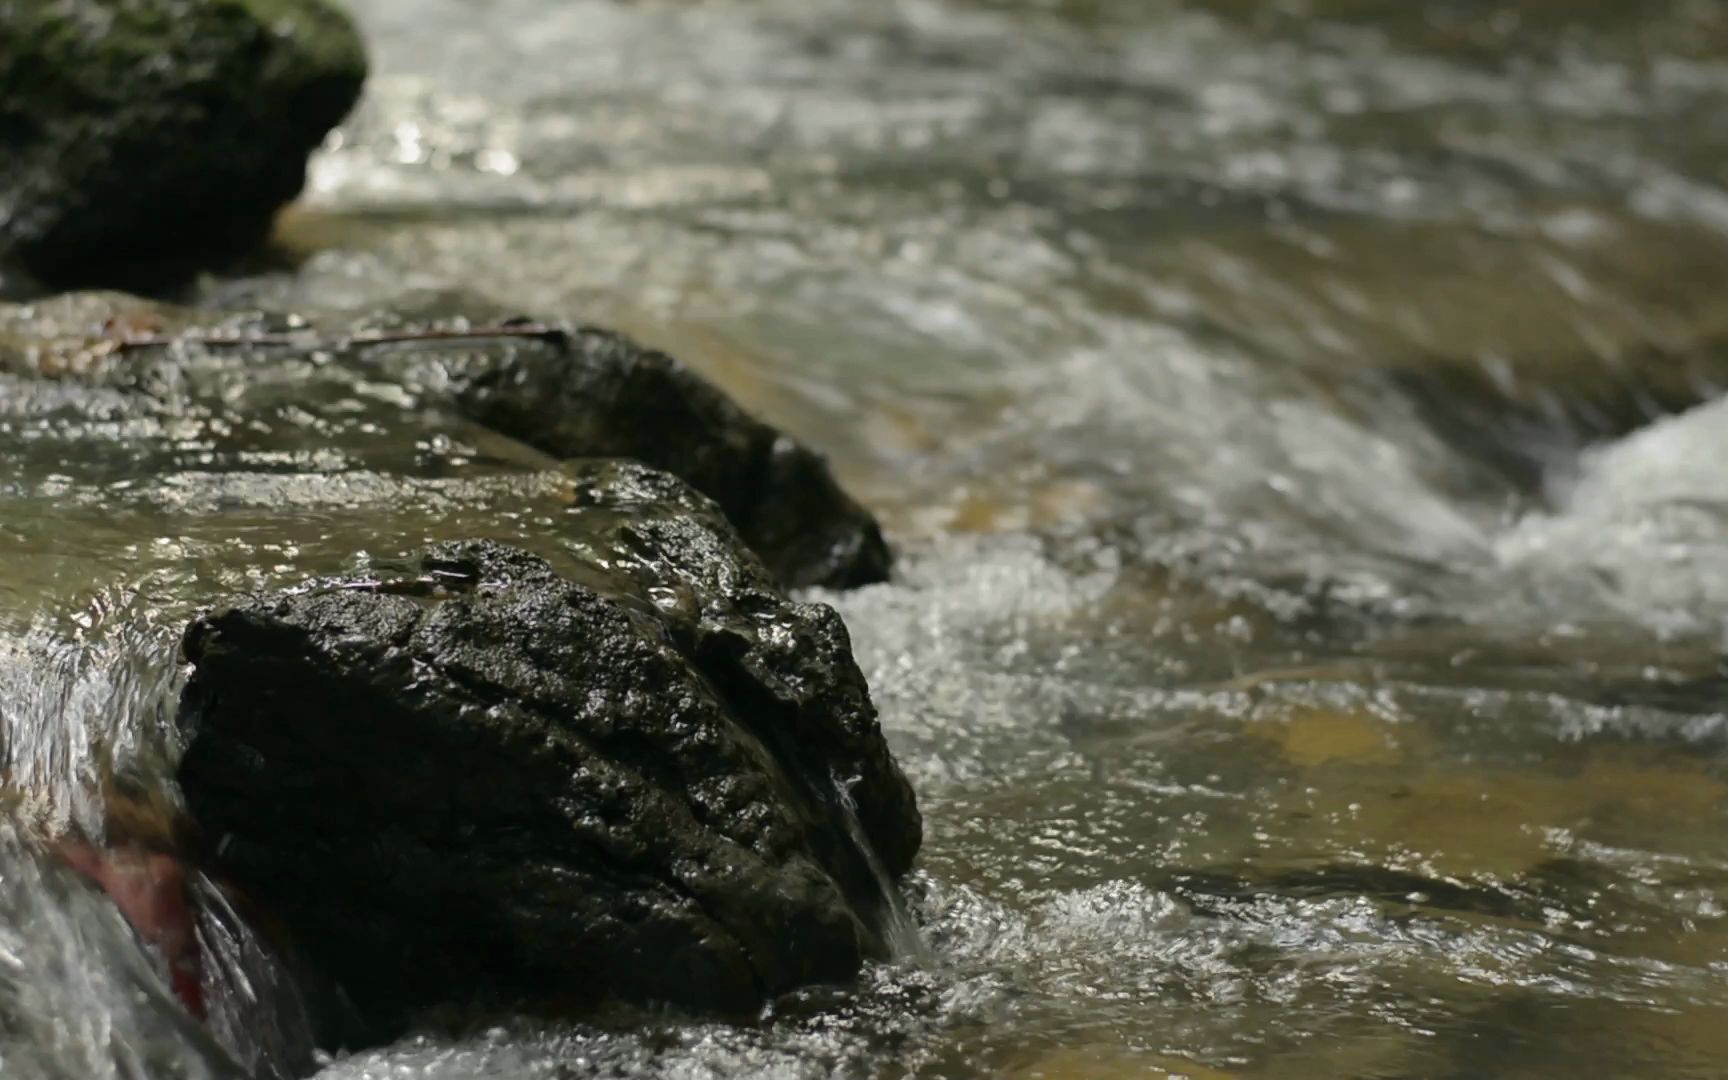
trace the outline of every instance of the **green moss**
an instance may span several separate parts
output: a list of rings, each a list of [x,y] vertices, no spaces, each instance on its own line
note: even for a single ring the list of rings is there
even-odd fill
[[[364,48],[352,22],[345,14],[325,4],[311,4],[298,0],[227,0],[233,6],[244,10],[252,21],[267,28],[280,40],[292,42],[295,61],[284,74],[293,75],[298,69],[309,68],[332,72],[365,72],[367,63]],[[280,59],[287,50],[278,50],[274,55]]]
[[[121,280],[120,268],[198,262],[243,250],[262,237],[276,208],[299,192],[307,155],[353,104],[366,72],[364,48],[350,19],[321,0],[0,0],[0,261],[15,260],[51,279],[86,281]]]

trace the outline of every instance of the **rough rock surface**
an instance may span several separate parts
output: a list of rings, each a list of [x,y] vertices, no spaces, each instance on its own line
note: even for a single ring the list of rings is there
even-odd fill
[[[15,263],[50,285],[159,280],[246,251],[265,239],[277,209],[300,192],[308,154],[355,103],[367,69],[359,34],[345,15],[320,0],[0,0],[0,265]]]
[[[427,1007],[478,1002],[561,1009],[614,999],[738,1013],[797,985],[849,978],[866,957],[883,953],[879,885],[853,834],[860,827],[890,875],[907,870],[921,838],[914,796],[887,749],[840,617],[824,605],[789,603],[708,501],[672,477],[630,462],[594,462],[578,470],[569,554],[552,562],[487,540],[438,544],[398,564],[231,606],[195,620],[184,642],[193,670],[180,710],[189,740],[179,777],[217,868],[275,912],[317,966],[343,986],[381,1038]],[[846,785],[858,810],[851,826],[839,785]]]

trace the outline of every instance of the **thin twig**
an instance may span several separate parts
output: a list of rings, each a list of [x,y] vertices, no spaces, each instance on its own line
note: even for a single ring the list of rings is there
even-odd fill
[[[357,334],[337,339],[321,339],[300,333],[244,335],[153,335],[131,336],[110,340],[113,351],[124,352],[183,344],[214,348],[300,348],[331,351],[399,344],[482,340],[506,338],[527,338],[562,344],[569,335],[565,328],[541,324],[521,324],[467,329],[431,329]]]

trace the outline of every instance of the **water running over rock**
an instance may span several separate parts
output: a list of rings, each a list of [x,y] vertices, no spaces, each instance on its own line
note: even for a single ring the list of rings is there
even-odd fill
[[[826,454],[846,491],[875,515],[898,554],[890,581],[818,597],[843,615],[890,744],[919,793],[927,835],[907,892],[936,964],[868,965],[854,984],[798,990],[743,1024],[639,1013],[425,1032],[323,1065],[324,1080],[719,1076],[1715,1076],[1722,1071],[1728,856],[1721,493],[1708,475],[1724,369],[1728,202],[1718,118],[1728,104],[1728,19],[1718,3],[1150,0],[638,0],[495,0],[360,0],[354,6],[376,60],[367,100],[314,160],[308,201],[282,221],[275,259],[195,289],[193,324],[209,330],[257,309],[299,313],[335,336],[410,290],[458,290],[626,331],[693,366],[775,427]],[[121,657],[172,670],[174,634],[206,597],[273,590],[475,534],[561,559],[568,478],[543,450],[498,436],[336,352],[279,382],[237,355],[206,397],[157,379],[148,413],[126,386],[32,379],[0,394],[0,603],[7,702],[61,700],[70,671],[86,672],[41,775],[68,778],[31,801],[102,815],[102,798],[65,794],[93,769],[87,744],[160,725]],[[131,1004],[112,1030],[173,1041],[171,1022]],[[74,924],[113,915],[72,903]],[[103,1061],[82,1042],[64,1060]]]

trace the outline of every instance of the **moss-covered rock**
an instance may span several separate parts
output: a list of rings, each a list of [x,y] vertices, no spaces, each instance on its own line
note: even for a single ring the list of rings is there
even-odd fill
[[[308,154],[355,103],[367,70],[364,48],[350,19],[320,0],[0,0],[0,265],[19,265],[48,284],[156,282],[251,249],[266,237],[276,210],[302,190]]]

